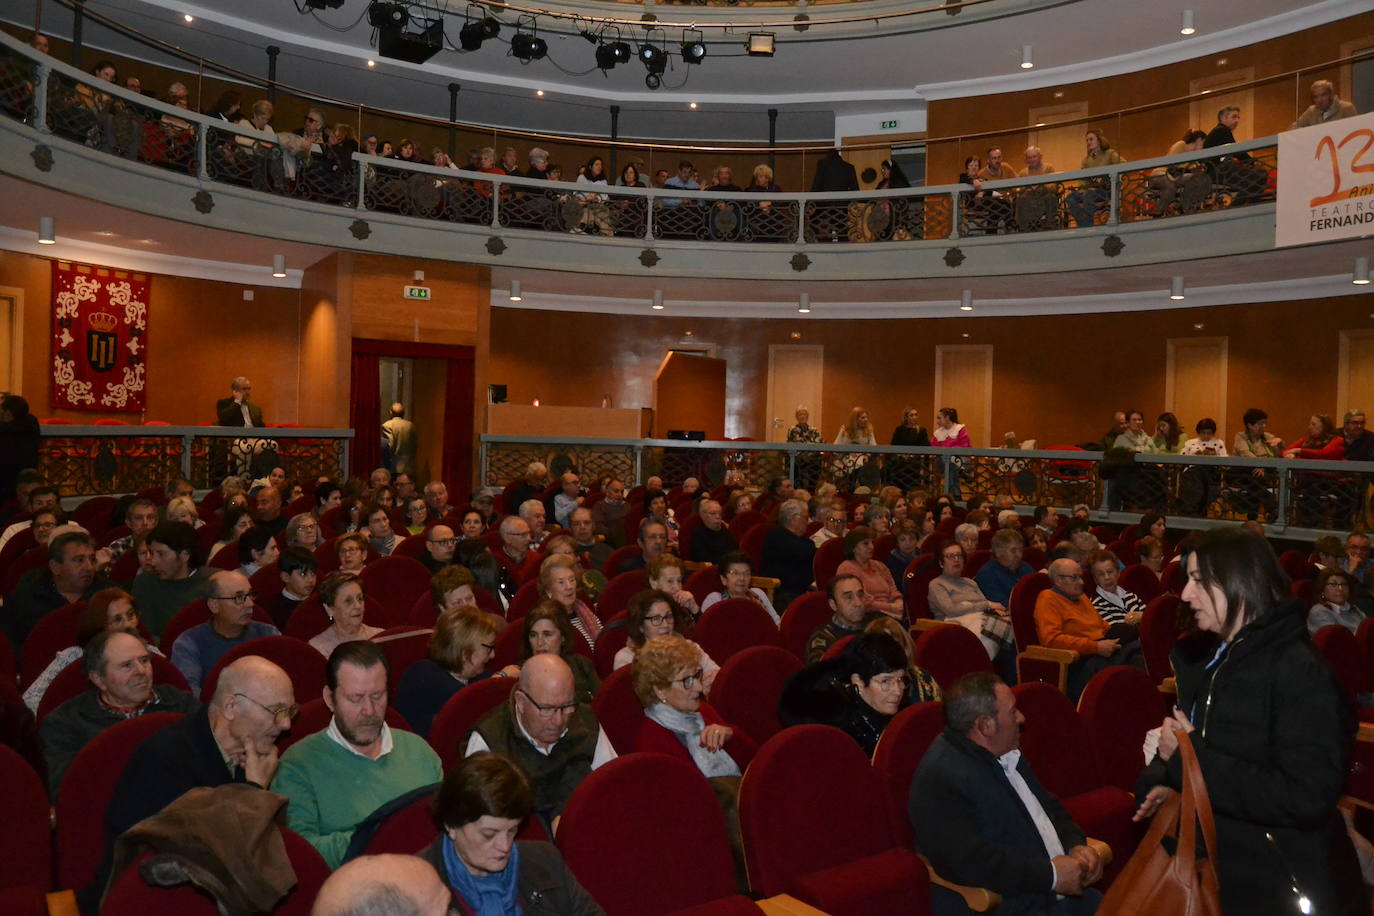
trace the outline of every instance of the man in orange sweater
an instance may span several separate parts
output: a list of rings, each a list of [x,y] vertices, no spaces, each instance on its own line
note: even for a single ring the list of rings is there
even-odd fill
[[[1039,642],[1046,647],[1071,650],[1079,654],[1079,660],[1070,666],[1068,672],[1068,696],[1076,703],[1083,688],[1095,673],[1109,666],[1130,663],[1133,657],[1139,657],[1139,644],[1136,640],[1123,646],[1120,639],[1107,638],[1108,627],[1085,594],[1082,568],[1076,560],[1063,558],[1053,562],[1049,568],[1051,588],[1041,592],[1037,598],[1034,614]]]

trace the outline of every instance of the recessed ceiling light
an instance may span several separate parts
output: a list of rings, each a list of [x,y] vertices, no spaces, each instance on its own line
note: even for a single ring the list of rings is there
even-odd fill
[[[689,108],[695,111],[698,107],[698,103],[694,101],[689,103]]]
[[[366,62],[366,66],[369,68],[374,68],[376,65],[376,61],[372,59],[368,59]]]
[[[1368,257],[1362,256],[1356,259],[1355,264],[1354,275],[1352,281],[1353,285],[1367,285],[1371,283],[1370,278],[1369,261]]]
[[[799,293],[798,314],[810,314],[811,310],[810,297],[808,292]]]
[[[50,216],[42,216],[39,220],[38,243],[46,245],[50,245],[55,244],[55,233],[54,218]]]
[[[1199,322],[1192,325],[1195,330],[1203,330],[1206,324],[1203,323]]]
[[[1172,279],[1170,297],[1171,300],[1180,301],[1185,299],[1185,290],[1184,277],[1175,275]]]
[[[115,235],[114,231],[108,230],[102,230],[97,232],[97,235],[104,237],[111,237]]]
[[[661,290],[655,290],[653,296],[652,309],[657,310],[663,310],[665,307],[663,299],[663,295]]]
[[[962,337],[966,339],[970,337],[970,334],[966,332],[962,333]]]
[[[1196,30],[1194,26],[1194,14],[1192,9],[1184,9],[1182,16],[1182,22],[1180,30],[1180,34],[1187,36],[1194,34]]]
[[[1059,99],[1064,97],[1064,91],[1057,91],[1053,93],[1053,98]]]
[[[285,257],[281,254],[274,254],[273,259],[272,276],[275,278],[285,278],[287,275],[285,264]]]
[[[687,337],[692,337],[694,336],[694,332],[692,330],[688,330],[684,332],[684,336]]]
[[[1034,127],[1039,128],[1046,126],[1046,122],[1038,122],[1034,124]]]
[[[962,291],[961,298],[961,303],[959,307],[961,311],[969,312],[973,311],[972,298],[972,294],[971,290],[966,289]]]
[[[536,96],[539,97],[543,97],[545,94],[544,90],[540,89],[536,90]]]
[[[1226,66],[1229,62],[1228,58],[1219,58],[1217,61],[1217,66]]]
[[[796,341],[802,339],[802,334],[796,331],[792,331],[789,336],[790,339]]]
[[[194,17],[190,14],[185,14],[183,18],[186,23],[190,23],[194,22]]]
[[[156,245],[160,244],[154,239],[150,238],[145,238],[140,240],[142,244],[147,245]]]
[[[523,300],[520,281],[514,279],[510,281],[508,295],[509,301],[515,302],[519,302]]]
[[[1020,65],[1021,69],[1031,69],[1035,66],[1032,57],[1032,46],[1028,44],[1022,46],[1022,59]]]

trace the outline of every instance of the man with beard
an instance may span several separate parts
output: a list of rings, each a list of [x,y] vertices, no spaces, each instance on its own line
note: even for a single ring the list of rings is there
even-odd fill
[[[329,727],[294,744],[283,757],[271,790],[288,797],[287,824],[315,847],[333,870],[340,866],[356,828],[377,808],[415,789],[441,782],[443,775],[438,755],[419,737],[410,732],[391,729],[385,722],[388,700],[389,660],[376,644],[356,639],[337,646],[328,658],[323,699],[333,714]]]

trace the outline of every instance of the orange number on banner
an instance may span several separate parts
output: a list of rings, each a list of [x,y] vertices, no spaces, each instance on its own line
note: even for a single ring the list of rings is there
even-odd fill
[[[1361,164],[1361,160],[1374,142],[1374,130],[1360,129],[1349,134],[1337,145],[1330,135],[1324,136],[1318,145],[1314,158],[1321,160],[1325,152],[1330,152],[1333,188],[1329,194],[1314,198],[1309,203],[1309,207],[1318,207],[1337,200],[1342,196],[1341,181],[1341,173],[1337,148],[1342,148],[1348,143],[1360,137],[1366,138],[1364,145],[1351,160],[1351,172],[1374,172],[1374,163]]]

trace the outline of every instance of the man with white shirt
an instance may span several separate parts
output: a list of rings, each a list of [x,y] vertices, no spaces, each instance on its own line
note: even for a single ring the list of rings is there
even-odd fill
[[[337,645],[327,663],[323,700],[333,713],[329,727],[296,743],[283,755],[271,790],[288,797],[287,824],[317,849],[332,869],[340,866],[356,828],[378,808],[415,789],[442,781],[441,761],[425,741],[409,731],[392,730],[386,722],[389,664],[386,654],[373,642],[357,640]]]
[[[963,676],[943,694],[946,729],[927,750],[913,780],[908,803],[909,819],[918,830],[920,849],[943,879],[960,884],[988,888],[1004,897],[999,914],[1083,916],[1094,913],[1102,895],[1091,886],[1102,876],[1103,863],[1062,805],[1041,785],[1019,750],[1020,726],[1024,721],[1011,690],[994,674],[981,672]],[[934,916],[967,912],[962,899],[951,891],[932,886]]]
[[[541,652],[524,663],[509,702],[494,709],[477,724],[466,746],[465,757],[488,749],[508,756],[515,760],[529,777],[535,791],[535,811],[553,826],[572,792],[588,774],[617,756],[589,704],[580,704],[576,699],[573,672],[559,655]]]

